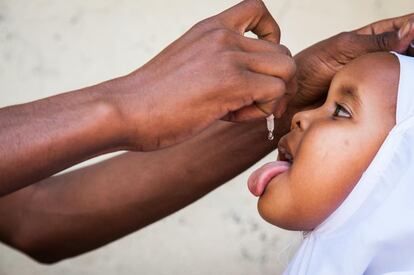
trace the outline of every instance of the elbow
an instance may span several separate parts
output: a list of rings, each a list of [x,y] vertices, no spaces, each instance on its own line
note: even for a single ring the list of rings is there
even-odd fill
[[[29,257],[38,263],[44,265],[51,265],[55,264],[59,262],[63,259],[40,253],[34,252],[30,252],[30,254],[26,253]]]
[[[61,254],[57,250],[53,248],[54,246],[49,244],[47,240],[42,240],[41,238],[37,238],[34,233],[32,234],[17,234],[11,238],[11,241],[7,242],[10,246],[23,253],[35,261],[40,264],[47,265],[51,265],[56,263],[64,259]]]

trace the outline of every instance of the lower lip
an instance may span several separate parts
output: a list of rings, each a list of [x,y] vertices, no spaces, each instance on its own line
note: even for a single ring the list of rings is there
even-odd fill
[[[248,180],[248,187],[251,193],[255,196],[261,196],[269,183],[272,179],[285,172],[290,168],[291,164],[285,161],[275,161],[266,164],[252,173]]]

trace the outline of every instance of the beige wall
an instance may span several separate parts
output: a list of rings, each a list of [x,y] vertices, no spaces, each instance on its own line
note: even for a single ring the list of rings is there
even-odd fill
[[[236,3],[238,1],[164,0],[106,0],[102,1],[0,0],[0,107],[32,100],[92,84],[127,73],[141,65],[196,22]],[[279,274],[298,242],[298,235],[277,229],[261,220],[256,211],[256,200],[248,194],[246,187],[247,172],[216,191],[178,213],[139,232],[91,253],[48,267],[39,265],[16,251],[0,245],[0,274],[62,274],[66,275],[75,274],[223,274],[230,275]],[[282,42],[296,52],[316,41],[341,31],[352,29],[378,19],[394,16],[414,11],[414,0],[391,1],[387,0],[344,0],[340,1],[324,0],[269,0],[265,2],[282,28]],[[274,153],[261,162],[274,158]]]

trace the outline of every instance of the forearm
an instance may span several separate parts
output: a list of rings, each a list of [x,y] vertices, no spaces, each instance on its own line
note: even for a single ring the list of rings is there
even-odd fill
[[[107,99],[110,92],[108,82],[80,90],[67,93],[25,104],[7,107],[0,109],[0,192],[1,196],[38,181],[84,160],[108,151],[116,150],[120,143],[122,123],[120,124],[116,108]]]
[[[128,153],[95,165],[49,179],[8,196],[0,200],[0,234],[4,241],[42,261],[54,261],[73,256],[98,247],[139,229],[189,204],[214,189],[243,171],[275,148],[278,138],[286,131],[288,122],[278,123],[277,133],[278,137],[273,143],[265,139],[267,135],[264,121],[255,123],[238,125],[220,122],[198,136],[182,144],[162,150],[148,153]]]

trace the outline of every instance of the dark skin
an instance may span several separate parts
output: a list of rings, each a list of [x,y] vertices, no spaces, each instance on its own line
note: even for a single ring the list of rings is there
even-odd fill
[[[141,151],[158,150],[184,141],[197,135],[219,120],[244,121],[263,118],[273,112],[280,115],[289,93],[287,87],[295,72],[295,63],[286,47],[279,45],[280,32],[277,24],[260,0],[247,0],[227,10],[197,24],[146,64],[130,74],[94,86],[32,102],[0,109],[0,196],[10,193],[41,180],[78,163],[101,154],[122,150]],[[246,31],[254,31],[261,39],[253,39],[242,36]]]
[[[49,178],[0,199],[0,232],[1,240],[33,257],[40,262],[50,263],[89,251],[137,230],[182,208],[221,185],[253,164],[275,148],[275,143],[266,141],[267,134],[263,123],[234,124],[227,122],[218,122],[206,131],[196,137],[178,145],[161,150],[144,153],[140,152],[128,153],[94,165],[61,175]],[[279,125],[277,133],[285,132],[286,125]]]
[[[298,93],[291,103],[294,106],[302,107],[307,105],[311,102],[318,102],[327,93],[330,83],[334,75],[347,64],[354,59],[365,54],[380,51],[394,51],[407,54],[414,56],[414,49],[410,44],[414,39],[414,13],[403,16],[379,21],[350,32],[344,32],[317,43],[306,49],[295,56],[295,60],[298,68],[297,76],[298,84]]]
[[[216,122],[200,134],[175,146],[155,151],[128,153],[94,165],[61,175],[49,178],[43,173],[43,179],[32,185],[8,195],[0,199],[0,237],[2,241],[43,263],[51,263],[86,252],[129,234],[184,207],[227,181],[243,171],[275,148],[280,137],[287,132],[294,113],[312,104],[313,100],[299,102],[294,101],[281,118],[276,121],[276,137],[274,142],[265,142],[267,135],[262,121],[239,125],[225,122]],[[314,80],[318,77],[330,81],[333,72],[319,72],[307,71],[308,66],[301,66],[298,72],[299,86],[316,87]],[[337,38],[332,38],[329,43],[313,46],[299,54],[303,63],[313,61],[314,52],[320,53],[332,48],[337,42]],[[312,94],[317,98],[323,97],[328,87],[322,85],[318,89],[298,90],[299,94]],[[373,51],[390,50],[379,46],[375,49],[364,40],[360,48],[368,47]],[[396,44],[407,48],[405,40],[398,40]],[[341,55],[341,50],[332,50],[332,55]],[[324,64],[334,61],[328,59],[319,61]],[[364,51],[355,52],[356,56],[362,55]],[[233,111],[231,117],[238,117]],[[414,40],[414,30],[410,31]],[[395,40],[395,36],[385,36]],[[389,31],[384,27],[383,32]]]

